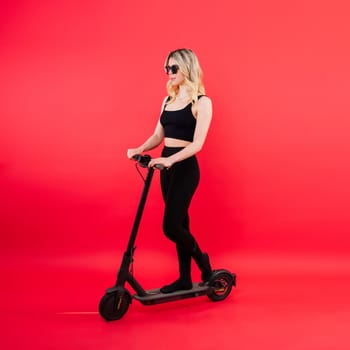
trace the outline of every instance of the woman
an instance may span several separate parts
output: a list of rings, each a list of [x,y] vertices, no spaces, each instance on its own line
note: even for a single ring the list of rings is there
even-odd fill
[[[178,279],[174,282],[161,288],[161,293],[170,293],[180,290],[192,289],[191,270],[192,257],[200,269],[203,282],[207,282],[210,278],[212,273],[208,255],[202,252],[190,231],[188,210],[193,195],[199,183],[199,168],[195,154],[200,151],[205,141],[212,117],[212,106],[210,98],[204,95],[205,91],[202,81],[202,72],[197,58],[193,51],[188,49],[179,49],[169,53],[165,62],[165,71],[169,78],[167,88],[169,96],[164,99],[161,109],[161,115],[153,135],[137,148],[128,149],[127,156],[131,159],[134,155],[143,153],[156,147],[164,140],[164,147],[160,158],[153,158],[148,165],[151,167],[157,164],[162,164],[166,169],[161,171],[160,176],[162,193],[165,204],[163,227],[165,235],[176,244],[180,274]]]

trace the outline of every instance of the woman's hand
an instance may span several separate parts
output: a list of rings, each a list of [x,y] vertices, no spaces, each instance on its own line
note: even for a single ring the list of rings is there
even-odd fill
[[[164,166],[164,168],[170,168],[173,164],[173,163],[170,158],[166,157],[158,157],[160,158],[155,158],[150,161],[148,166],[150,167],[154,167],[155,165],[160,164]]]
[[[139,148],[134,148],[132,149],[128,149],[127,152],[127,157],[130,159],[132,159],[133,156],[137,155],[142,153],[142,150]]]

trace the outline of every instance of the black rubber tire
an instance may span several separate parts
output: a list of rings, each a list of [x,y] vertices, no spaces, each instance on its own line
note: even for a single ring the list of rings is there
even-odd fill
[[[209,281],[209,286],[213,287],[212,288],[212,290],[208,295],[209,299],[213,301],[220,301],[226,299],[226,298],[231,292],[234,283],[234,279],[232,275],[228,273],[222,272],[214,276],[213,279]]]
[[[124,316],[128,309],[131,302],[130,296],[128,292],[124,291],[120,291],[110,292],[112,293],[106,293],[102,298],[99,305],[99,312],[102,317],[107,321],[111,321],[118,320]]]

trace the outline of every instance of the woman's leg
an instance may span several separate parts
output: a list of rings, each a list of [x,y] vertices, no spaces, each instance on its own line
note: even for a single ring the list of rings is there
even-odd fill
[[[194,193],[199,183],[199,170],[197,161],[195,157],[191,157],[181,162],[174,164],[174,166],[168,170],[161,171],[161,180],[162,192],[165,203],[165,206],[163,222],[163,229],[166,236],[175,243],[180,245],[191,255],[196,246],[196,242],[189,230],[189,219],[188,210]]]
[[[165,204],[163,227],[165,235],[176,244],[178,254],[180,278],[170,285],[164,287],[160,290],[165,293],[169,293],[181,289],[190,289],[192,286],[190,275],[191,269],[191,258],[192,256],[202,272],[202,279],[205,281],[210,278],[211,272],[208,255],[202,253],[195,239],[189,230],[189,220],[188,211],[190,203],[199,181],[199,170],[197,161],[195,157],[192,157],[176,164],[169,170],[162,171],[161,178],[162,191]]]

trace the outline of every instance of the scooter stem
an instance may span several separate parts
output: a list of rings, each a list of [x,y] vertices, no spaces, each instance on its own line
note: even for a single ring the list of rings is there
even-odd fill
[[[148,170],[147,176],[144,183],[144,186],[140,201],[138,207],[136,215],[129,240],[126,252],[126,254],[132,256],[134,248],[134,245],[136,238],[142,215],[151,183],[154,172],[154,170],[151,166]]]

